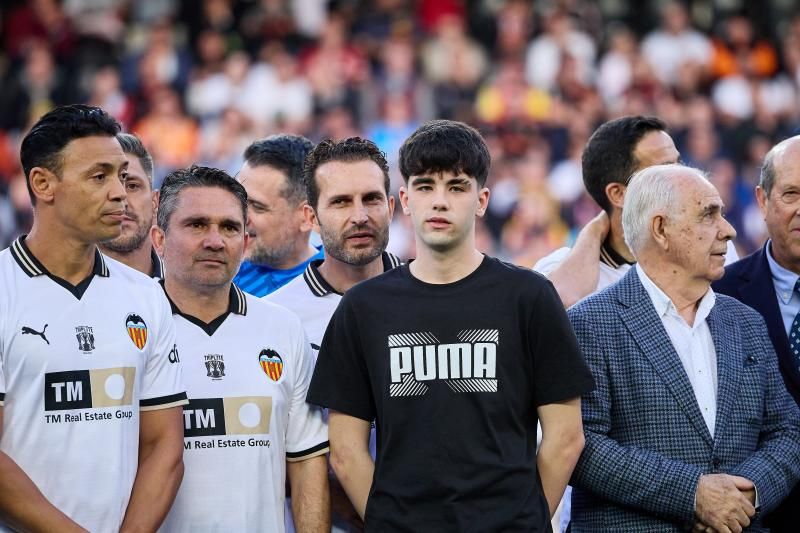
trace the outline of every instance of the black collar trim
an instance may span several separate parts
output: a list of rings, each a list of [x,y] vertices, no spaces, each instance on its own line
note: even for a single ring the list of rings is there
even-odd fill
[[[322,297],[332,294],[341,294],[330,285],[319,272],[319,267],[325,260],[319,259],[310,262],[304,272],[303,277],[310,290],[315,296]],[[384,272],[388,271],[402,264],[402,261],[396,256],[388,252],[382,252],[382,259]]]
[[[36,277],[45,275],[72,293],[77,299],[81,299],[82,296],[88,288],[92,278],[96,275],[102,277],[109,277],[110,273],[103,257],[99,250],[96,246],[92,271],[88,277],[76,285],[73,285],[67,281],[49,272],[46,268],[32,253],[24,242],[27,235],[23,235],[12,242],[10,249],[12,256],[23,271],[30,277]]]
[[[170,297],[165,288],[164,280],[161,278],[160,283],[169,302],[173,315],[178,315],[201,328],[208,336],[212,336],[215,332],[224,322],[228,315],[232,313],[245,316],[247,312],[247,304],[245,295],[235,284],[231,283],[228,308],[222,315],[207,323],[196,317],[182,312]]]
[[[601,247],[600,252],[600,261],[605,264],[615,269],[619,268],[623,265],[631,265],[636,264],[628,261],[618,253],[606,242],[604,242]]]
[[[154,249],[151,248],[151,253],[152,275],[153,278],[162,279],[164,278],[164,266],[163,261],[157,254]]]

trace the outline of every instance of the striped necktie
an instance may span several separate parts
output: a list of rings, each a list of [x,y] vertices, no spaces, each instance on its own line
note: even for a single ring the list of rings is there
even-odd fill
[[[789,331],[789,335],[790,347],[794,357],[794,361],[800,371],[800,312],[798,312],[793,321]],[[799,294],[800,294],[800,278],[795,282],[794,291]]]

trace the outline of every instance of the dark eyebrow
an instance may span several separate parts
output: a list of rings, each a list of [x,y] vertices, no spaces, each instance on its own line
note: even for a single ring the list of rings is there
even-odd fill
[[[430,184],[434,183],[434,178],[430,176],[422,175],[424,176],[420,176],[414,177],[411,181],[411,185],[415,185]]]
[[[86,170],[86,174],[92,174],[98,171],[109,172],[113,171],[115,168],[113,164],[106,162],[97,162],[92,165]],[[125,164],[120,166],[121,169],[127,167],[127,160]]]
[[[467,178],[461,177],[457,177],[449,180],[447,182],[448,185],[465,185],[469,186],[471,183],[469,179]]]

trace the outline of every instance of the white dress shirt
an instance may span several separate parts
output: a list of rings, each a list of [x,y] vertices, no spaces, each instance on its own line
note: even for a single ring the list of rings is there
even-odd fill
[[[710,287],[700,301],[693,324],[689,325],[680,315],[670,298],[649,278],[639,264],[636,264],[637,273],[657,312],[687,374],[703,417],[712,437],[715,429],[717,396],[717,361],[714,343],[706,320],[715,302],[715,295]]]

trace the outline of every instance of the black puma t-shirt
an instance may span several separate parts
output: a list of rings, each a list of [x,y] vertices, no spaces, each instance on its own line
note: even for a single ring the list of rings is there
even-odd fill
[[[366,531],[550,531],[548,508],[536,467],[537,406],[579,397],[595,386],[562,305],[551,283],[539,274],[487,257],[472,274],[454,283],[433,286],[414,278],[406,265],[359,284],[345,293],[325,332],[307,401],[368,421],[375,420],[377,431],[376,467],[365,516]]]

